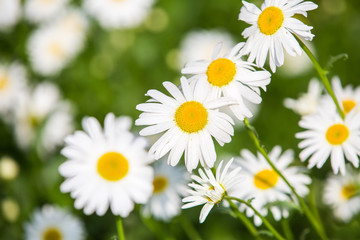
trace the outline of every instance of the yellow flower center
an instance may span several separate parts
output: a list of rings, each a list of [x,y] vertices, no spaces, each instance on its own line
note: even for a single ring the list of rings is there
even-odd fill
[[[254,178],[254,183],[257,188],[264,190],[271,188],[275,186],[278,180],[278,175],[275,171],[267,169],[266,169],[257,173]]]
[[[168,180],[163,176],[156,176],[153,181],[153,193],[157,194],[163,192],[166,188],[168,184]]]
[[[50,53],[54,56],[58,58],[62,58],[64,56],[64,52],[60,44],[56,42],[54,42],[50,44],[49,49]]]
[[[184,132],[189,133],[197,132],[203,129],[206,125],[208,121],[208,114],[206,108],[200,103],[196,101],[189,101],[184,103],[176,110],[175,117],[175,121],[179,128],[184,131]]]
[[[342,188],[342,195],[344,198],[349,199],[351,198],[356,194],[357,188],[354,184],[350,184],[345,186]]]
[[[333,145],[339,145],[343,143],[348,137],[349,135],[349,131],[348,129],[345,125],[341,124],[335,124],[331,126],[330,126],[327,131],[326,134],[326,138],[329,143]]]
[[[209,65],[206,73],[207,75],[208,82],[214,86],[221,87],[225,85],[226,85],[232,81],[236,72],[235,64],[231,60],[224,58],[220,58],[215,60]]]
[[[258,19],[258,24],[260,31],[261,32],[266,35],[272,35],[278,31],[282,25],[284,20],[284,16],[282,10],[276,7],[272,6],[263,10]]]
[[[61,233],[57,228],[51,227],[52,228],[48,228],[43,234],[43,240],[62,240],[63,238]]]
[[[350,100],[343,100],[342,103],[345,114],[349,113],[356,105],[356,102],[352,100],[348,99]],[[0,88],[1,90],[1,86]]]
[[[129,168],[129,165],[127,160],[122,154],[115,152],[108,152],[101,156],[98,161],[97,166],[97,170],[100,175],[100,176],[109,181],[117,181],[125,177],[128,172]]]
[[[0,76],[0,90],[1,90],[5,89],[8,84],[8,80],[9,82],[7,74],[2,74],[4,75]]]

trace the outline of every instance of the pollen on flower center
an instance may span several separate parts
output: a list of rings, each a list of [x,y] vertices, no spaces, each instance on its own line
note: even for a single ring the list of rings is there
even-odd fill
[[[342,103],[345,114],[349,113],[356,105],[356,102],[353,100],[349,99],[347,100],[343,100]],[[1,86],[0,88],[1,90]]]
[[[176,110],[175,117],[175,121],[179,128],[183,131],[187,133],[190,133],[197,132],[203,129],[206,125],[208,121],[208,113],[205,107],[200,103],[196,101],[189,101],[184,103]]]
[[[0,79],[0,90],[1,90],[5,89],[8,83],[8,78],[6,74],[5,74],[1,76]]]
[[[254,183],[257,188],[264,190],[271,188],[275,186],[278,180],[278,175],[275,171],[267,169],[266,169],[257,173],[254,178]]]
[[[64,52],[63,49],[62,49],[60,44],[56,42],[54,42],[49,45],[49,50],[52,55],[56,57],[60,58],[64,56]]]
[[[272,35],[278,31],[282,25],[284,20],[284,16],[282,10],[276,7],[272,6],[263,10],[258,19],[258,26],[261,32],[266,35]]]
[[[330,126],[327,131],[326,134],[326,138],[329,143],[333,145],[339,145],[343,143],[347,139],[349,135],[349,131],[347,127],[343,124],[335,124],[331,126]]]
[[[223,199],[225,192],[226,191],[224,187],[220,184],[221,188],[216,190],[214,186],[209,187],[209,188],[205,193],[206,197],[209,202],[218,203]]]
[[[97,170],[100,175],[100,176],[109,181],[117,181],[121,179],[127,175],[129,168],[128,160],[121,154],[116,152],[110,152],[103,154],[98,160],[97,166]]]
[[[219,58],[210,63],[210,65],[209,65],[206,73],[207,75],[208,82],[214,86],[221,87],[225,85],[226,85],[232,81],[236,73],[236,70],[235,63],[228,59],[224,58]]]
[[[347,185],[342,188],[342,192],[341,192],[343,197],[347,199],[350,199],[351,198],[356,194],[357,188],[354,184],[351,184]]]
[[[154,178],[153,183],[153,193],[159,193],[163,192],[166,188],[168,184],[168,180],[164,177],[162,176],[158,176]]]
[[[51,227],[53,228],[48,228],[43,234],[43,238],[41,239],[46,240],[62,240],[63,238],[61,232],[56,228]]]

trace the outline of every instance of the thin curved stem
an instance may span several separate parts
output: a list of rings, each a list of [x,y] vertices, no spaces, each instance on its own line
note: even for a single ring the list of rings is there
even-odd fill
[[[327,91],[331,97],[334,102],[336,106],[337,110],[343,120],[345,117],[345,115],[342,109],[341,108],[339,103],[332,89],[329,81],[327,77],[327,71],[326,71],[322,68],[318,62],[315,57],[310,50],[302,41],[298,36],[294,35],[298,41],[300,45],[304,51],[308,56],[312,62],[317,72]]]
[[[197,231],[191,223],[185,216],[181,215],[179,218],[182,226],[185,232],[189,238],[189,239],[194,240],[202,240],[202,239]]]
[[[232,201],[230,200],[234,200],[244,204],[253,210],[256,215],[259,216],[265,225],[274,236],[279,240],[285,240],[271,224],[271,223],[267,221],[267,219],[262,216],[250,203],[241,199],[233,197],[228,196],[224,197],[230,202]]]
[[[118,239],[121,240],[125,240],[124,231],[122,223],[122,220],[120,216],[115,217],[117,218],[116,220],[116,224],[118,232]]]
[[[265,150],[260,144],[255,128],[248,122],[247,118],[244,118],[244,123],[248,131],[249,136],[250,136],[254,143],[257,149],[264,157],[269,164],[276,173],[281,177],[291,190],[298,200],[302,209],[312,225],[317,232],[320,237],[324,240],[328,239],[326,236],[325,232],[322,225],[320,221],[317,221],[316,217],[314,216],[308,207],[303,199],[298,194],[294,188],[285,177],[277,168],[272,162],[268,156],[266,151]]]
[[[236,216],[241,220],[252,235],[255,239],[261,240],[262,239],[259,235],[257,231],[257,230],[252,223],[244,214],[240,212],[238,208],[231,200],[227,199],[230,205],[230,207]]]

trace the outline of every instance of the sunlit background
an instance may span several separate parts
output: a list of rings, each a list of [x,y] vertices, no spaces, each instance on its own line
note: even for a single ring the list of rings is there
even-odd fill
[[[126,115],[135,120],[140,114],[134,106],[147,100],[145,93],[150,89],[164,90],[162,83],[167,80],[179,85],[183,65],[188,61],[209,58],[217,42],[222,41],[225,49],[229,49],[237,43],[243,41],[241,34],[247,24],[237,20],[242,4],[240,0],[150,0],[134,12],[126,12],[128,19],[122,19],[112,13],[100,14],[100,6],[91,6],[90,1],[72,0],[60,2],[56,8],[47,10],[45,1],[0,0],[0,79],[0,122],[0,239],[24,239],[24,223],[30,221],[33,211],[46,204],[56,205],[66,208],[83,221],[88,239],[111,239],[116,231],[114,216],[109,212],[103,218],[95,215],[85,216],[82,211],[74,209],[70,195],[61,193],[59,187],[63,179],[58,172],[58,166],[66,159],[60,153],[64,137],[77,129],[81,129],[81,119],[85,116],[95,116],[101,123],[107,113],[112,112],[117,116]],[[329,77],[339,75],[343,86],[350,84],[357,86],[360,82],[360,0],[323,0],[315,1],[320,7],[308,13],[308,18],[298,17],[313,28],[315,39],[307,44],[324,67],[332,57],[346,52],[348,59],[342,58],[329,67]],[[307,56],[303,55],[298,57],[286,57],[284,66],[277,69],[266,92],[262,92],[263,102],[257,107],[255,117],[251,119],[258,132],[263,144],[269,149],[276,145],[299,152],[297,145],[299,141],[293,136],[301,129],[298,125],[299,115],[284,107],[284,98],[297,98],[302,92],[306,92],[311,78],[316,77],[316,73]],[[198,230],[203,239],[251,239],[251,236],[241,222],[227,214],[223,208],[214,208],[203,225],[198,223],[200,207],[182,210],[182,217],[186,217]],[[323,179],[332,171],[328,162],[324,168],[310,170],[314,182],[312,192],[329,235],[336,239],[360,239],[360,217],[346,225],[333,219],[331,211],[322,202]],[[240,122],[236,122],[235,134],[231,142],[223,147],[216,146],[218,158],[228,159],[246,148],[254,152],[255,148]],[[125,236],[129,239],[157,239],[151,228],[140,218],[138,205],[128,218],[124,219]],[[289,220],[296,239],[315,239],[316,235],[312,232],[304,216],[294,210]],[[5,68],[10,69],[15,77],[20,78],[15,95],[19,96],[17,102],[7,106],[3,100],[1,93],[6,84]],[[151,224],[180,239],[187,239],[179,219],[175,218],[171,223],[157,222]],[[137,134],[140,128],[133,126],[132,130]],[[263,1],[249,1],[259,6]],[[269,217],[275,226],[281,226]],[[298,165],[304,164],[297,160]]]

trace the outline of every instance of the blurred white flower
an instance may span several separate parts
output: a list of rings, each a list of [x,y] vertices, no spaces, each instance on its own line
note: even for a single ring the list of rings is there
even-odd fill
[[[160,160],[155,163],[154,168],[153,193],[151,197],[144,207],[143,210],[143,215],[148,216],[153,215],[157,219],[165,221],[170,221],[174,217],[180,213],[181,209],[181,197],[187,195],[186,190],[186,185],[188,181],[189,177],[187,171],[182,167],[172,167],[167,164],[165,160]]]
[[[215,46],[220,42],[222,42],[222,47],[219,55],[223,56],[231,50],[235,43],[231,34],[225,31],[215,29],[211,30],[195,30],[187,33],[181,41],[180,46],[179,61],[179,69],[183,67],[188,62],[195,61],[201,59],[211,59]]]
[[[104,28],[113,28],[117,29],[126,28],[131,28],[136,27],[142,23],[148,15],[153,4],[155,0],[84,0],[84,9],[91,15],[98,20],[99,24]]]
[[[2,217],[6,220],[12,223],[16,222],[19,216],[20,212],[20,208],[18,202],[11,198],[6,198],[1,201],[1,203]]]
[[[49,20],[57,16],[61,11],[65,9],[65,7],[69,1],[70,0],[26,0],[24,7],[24,11],[25,17],[29,22],[36,23],[44,22]]]
[[[303,93],[298,97],[300,98],[296,99],[286,98],[284,101],[284,106],[289,109],[293,110],[296,113],[302,116],[308,115],[314,113],[318,107],[319,106],[323,89],[322,85],[319,81],[318,79],[314,78],[310,80],[308,87],[308,91],[307,93]]]
[[[323,197],[323,201],[333,209],[335,217],[340,219],[345,222],[349,222],[353,216],[360,212],[360,198],[359,194],[360,186],[360,175],[358,171],[354,171],[351,167],[347,166],[347,172],[346,176],[338,176],[332,175],[326,180]]]
[[[58,18],[57,18],[48,24],[42,26],[31,35],[28,41],[27,48],[31,64],[34,70],[38,73],[46,76],[53,75],[59,72],[82,50],[84,43],[88,22],[84,15],[81,11],[74,9],[70,9],[62,13]]]
[[[33,91],[27,91],[23,92],[19,106],[16,110],[15,115],[15,135],[17,142],[21,148],[25,149],[29,148],[38,138],[40,141],[40,151],[45,150],[46,152],[50,152],[63,142],[63,138],[73,131],[73,121],[72,110],[69,102],[62,100],[59,90],[56,85],[45,82],[36,86]]]
[[[83,223],[75,217],[68,212],[60,208],[49,205],[45,205],[42,209],[35,211],[30,222],[25,223],[24,227],[25,233],[25,240],[66,240],[81,240],[85,239],[85,231]]]
[[[266,216],[270,210],[275,220],[278,221],[282,218],[287,218],[289,214],[288,209],[277,206],[266,207],[267,204],[277,201],[291,201],[290,197],[292,194],[291,190],[283,180],[271,167],[262,155],[258,152],[257,156],[253,155],[249,150],[241,150],[241,157],[237,159],[236,163],[242,167],[244,178],[238,187],[239,189],[240,198],[246,200],[254,198],[251,202],[252,206],[264,216]],[[294,153],[292,150],[288,150],[282,153],[282,150],[280,146],[275,146],[269,154],[269,157],[273,163],[282,173],[293,186],[300,196],[304,196],[308,194],[309,190],[306,185],[311,184],[311,178],[304,173],[303,167],[289,166],[294,160]],[[254,216],[254,222],[258,227],[262,222],[258,216],[254,214],[254,211],[243,204],[240,205],[240,210],[245,211],[248,217]]]
[[[26,72],[24,67],[18,63],[14,62],[9,65],[0,64],[0,116],[4,118],[4,120],[8,122],[12,120],[10,115],[16,108],[18,104],[21,94],[27,86]]]
[[[20,0],[1,0],[0,3],[0,30],[8,30],[12,27],[17,23],[21,16],[21,11]]]

